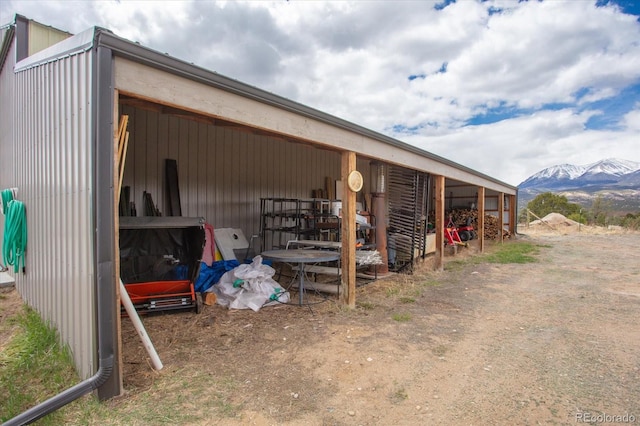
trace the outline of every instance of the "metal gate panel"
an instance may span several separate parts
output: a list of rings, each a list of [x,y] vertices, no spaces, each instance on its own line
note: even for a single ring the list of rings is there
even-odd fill
[[[398,271],[412,267],[416,257],[421,257],[425,255],[426,249],[427,216],[429,195],[428,190],[429,175],[424,173],[397,166],[389,166],[388,205],[389,209],[388,244],[392,269]]]

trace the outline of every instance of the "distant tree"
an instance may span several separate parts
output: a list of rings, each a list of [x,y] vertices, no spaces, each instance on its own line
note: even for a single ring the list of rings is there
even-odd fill
[[[623,219],[621,225],[625,227],[630,229],[639,230],[640,228],[640,212],[636,214],[628,213]]]
[[[540,194],[527,204],[527,208],[533,213],[541,218],[551,213],[558,213],[568,217],[574,215],[580,215],[581,207],[577,204],[568,202],[568,199],[564,196],[559,195],[548,192]]]
[[[597,195],[593,202],[591,206],[591,215],[595,224],[601,226],[607,225],[607,220],[609,213],[611,209],[611,202],[604,199],[601,195]]]
[[[579,213],[572,213],[567,216],[567,218],[574,221],[582,224],[586,224],[587,223],[587,219],[586,215],[581,212],[577,212]]]

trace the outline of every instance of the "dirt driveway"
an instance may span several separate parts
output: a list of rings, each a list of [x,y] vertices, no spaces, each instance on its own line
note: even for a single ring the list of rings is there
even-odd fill
[[[539,262],[527,264],[458,264],[439,274],[422,267],[416,274],[385,279],[358,289],[356,310],[346,310],[329,301],[308,307],[284,306],[263,308],[259,311],[229,311],[219,306],[206,306],[202,314],[183,313],[144,318],[147,329],[166,367],[160,372],[152,371],[135,333],[124,317],[125,385],[129,394],[110,403],[113,409],[127,411],[137,404],[181,407],[187,414],[180,423],[238,425],[363,425],[554,424],[640,422],[640,234],[597,234],[581,232],[569,235],[549,234],[522,235],[517,238],[540,245]]]

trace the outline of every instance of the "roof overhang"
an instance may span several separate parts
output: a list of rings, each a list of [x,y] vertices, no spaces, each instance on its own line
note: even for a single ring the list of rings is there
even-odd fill
[[[492,177],[398,140],[285,98],[153,50],[117,36],[105,29],[94,27],[46,49],[19,62],[16,66],[16,72],[46,62],[98,47],[105,47],[112,51],[115,58],[115,87],[123,93],[204,115],[283,136],[339,150],[349,150],[365,156],[458,181],[513,195],[517,194],[517,188]]]

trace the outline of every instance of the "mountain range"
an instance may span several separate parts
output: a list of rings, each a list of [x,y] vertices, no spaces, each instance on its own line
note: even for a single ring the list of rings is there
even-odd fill
[[[612,210],[621,213],[637,213],[640,209],[640,163],[627,160],[610,158],[591,164],[579,166],[568,164],[557,165],[542,170],[529,177],[518,186],[518,207],[522,208],[540,193],[548,192],[566,196],[569,201],[580,205],[589,208],[597,196],[608,202]]]

